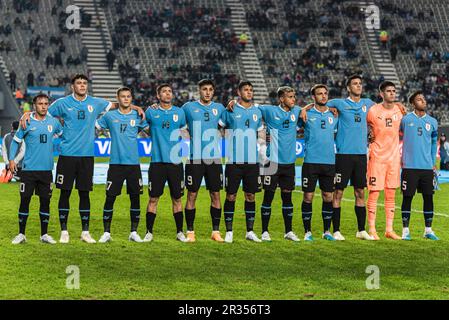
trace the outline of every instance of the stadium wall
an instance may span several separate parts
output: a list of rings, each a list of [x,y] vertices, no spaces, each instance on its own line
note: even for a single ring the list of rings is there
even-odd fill
[[[18,119],[21,115],[21,113],[18,107],[17,103],[12,95],[8,84],[2,72],[0,72],[0,131],[2,137],[10,131],[11,125],[13,121]]]

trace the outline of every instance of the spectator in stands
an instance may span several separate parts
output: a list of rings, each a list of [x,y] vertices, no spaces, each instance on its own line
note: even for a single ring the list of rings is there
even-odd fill
[[[60,52],[55,52],[54,57],[54,66],[63,66],[62,61],[62,57]]]
[[[449,170],[449,143],[446,139],[446,137],[444,133],[442,133],[440,137],[439,146],[440,144],[440,160],[441,158],[440,165],[440,170]]]
[[[47,69],[54,64],[53,56],[52,55],[48,55],[45,61],[46,65],[46,67]]]
[[[111,72],[113,69],[116,57],[112,50],[109,50],[109,51],[106,56],[108,67],[109,72]]]
[[[398,52],[396,45],[392,45],[390,49],[391,61],[394,62],[396,61],[397,52]]]
[[[385,30],[383,30],[380,32],[379,39],[382,45],[385,50],[387,49],[387,45],[389,38],[388,32]]]
[[[85,46],[83,46],[80,54],[81,62],[87,62],[88,56],[88,48]]]
[[[10,89],[13,91],[17,90],[16,89],[16,77],[17,79],[16,73],[12,70],[9,75],[10,85]]]
[[[27,87],[34,86],[34,82],[35,78],[33,73],[32,70],[29,70],[29,72],[27,76]]]
[[[24,99],[24,95],[20,88],[17,88],[17,89],[15,93],[15,97],[18,104],[21,105],[21,104]]]
[[[45,74],[43,71],[41,71],[38,76],[37,78],[37,82],[39,86],[43,86],[46,79],[46,75]]]
[[[133,48],[133,53],[135,58],[138,59],[139,59],[140,51],[140,50],[137,46]]]

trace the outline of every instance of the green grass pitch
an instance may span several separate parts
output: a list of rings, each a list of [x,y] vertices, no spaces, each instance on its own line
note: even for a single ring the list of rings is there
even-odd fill
[[[443,185],[435,198],[435,210],[434,229],[442,241],[434,242],[422,239],[424,226],[422,213],[413,212],[411,224],[412,241],[408,242],[382,239],[378,242],[355,240],[356,223],[352,199],[352,188],[347,189],[342,211],[342,231],[347,241],[332,243],[322,240],[321,198],[317,196],[314,202],[313,229],[316,240],[312,243],[292,243],[283,239],[283,225],[279,193],[275,197],[270,229],[274,241],[270,243],[252,243],[244,240],[245,228],[242,194],[238,195],[234,228],[234,244],[219,244],[209,240],[210,232],[209,199],[206,190],[202,189],[198,199],[196,224],[197,242],[190,244],[175,241],[175,226],[171,213],[171,207],[167,192],[162,197],[154,230],[155,242],[138,244],[128,242],[129,226],[129,200],[124,194],[117,199],[112,226],[113,243],[88,245],[80,242],[80,219],[77,210],[78,201],[76,192],[72,197],[69,221],[70,245],[46,245],[39,242],[38,198],[33,198],[27,229],[28,244],[13,246],[10,242],[18,231],[17,214],[19,199],[18,184],[1,185],[0,238],[0,299],[413,299],[447,299],[449,295],[448,251],[449,247],[449,185]],[[104,198],[104,186],[95,186],[91,198],[92,207],[91,233],[97,240],[102,233],[102,209]],[[59,240],[59,226],[57,210],[59,191],[55,189],[51,205],[50,234]],[[380,288],[375,291],[366,288],[366,268],[370,265],[378,266],[380,273]],[[78,266],[80,271],[80,289],[71,290],[66,288],[66,268],[70,265]],[[294,194],[294,231],[302,238],[304,234],[300,212],[301,194],[298,188]],[[383,232],[385,217],[382,206],[378,213],[378,230]],[[400,210],[397,209],[394,230],[401,232]],[[415,197],[413,210],[422,210],[421,197]],[[255,229],[260,236],[260,214],[257,208]],[[145,221],[143,213],[139,233],[144,236]],[[146,206],[149,196],[145,193],[142,197],[142,207]],[[261,204],[262,194],[257,195],[257,205]],[[398,191],[396,203],[400,207],[400,196]]]

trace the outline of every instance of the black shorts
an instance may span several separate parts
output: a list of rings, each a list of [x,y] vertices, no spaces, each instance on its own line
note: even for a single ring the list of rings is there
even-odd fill
[[[22,171],[21,174],[20,191],[21,195],[27,197],[31,197],[35,194],[41,197],[46,197],[50,198],[52,194],[52,179],[53,181],[52,171]]]
[[[206,184],[206,188],[211,192],[218,192],[222,189],[223,181],[223,168],[220,160],[214,161],[212,159],[210,165],[203,162],[199,163],[187,163],[185,167],[185,181],[186,187],[189,191],[193,192],[197,192],[200,188],[203,177],[204,177]]]
[[[351,180],[351,184],[354,188],[359,189],[364,189],[367,185],[367,155],[336,154],[336,163],[335,167],[336,171],[335,179],[335,188],[339,190],[343,190],[347,187],[349,180]]]
[[[225,168],[225,189],[228,194],[235,194],[238,190],[241,182],[243,181],[243,191],[247,193],[255,193],[260,192],[261,188],[261,178],[259,174],[259,164],[227,164]]]
[[[432,169],[428,170],[414,169],[403,169],[401,175],[401,189],[404,196],[414,196],[416,190],[424,195],[432,195],[434,192],[434,174]]]
[[[184,193],[184,171],[183,164],[161,163],[150,163],[148,174],[148,184],[149,196],[155,198],[160,197],[163,193],[166,182],[168,182],[171,198],[178,199],[182,197]]]
[[[295,190],[295,164],[293,163],[291,164],[277,164],[277,170],[275,174],[271,175],[264,175],[262,178],[264,191],[265,190],[275,191],[278,185],[281,190]],[[273,167],[273,164],[269,165]]]
[[[94,162],[94,157],[81,157],[63,156],[59,156],[57,166],[55,184],[58,189],[68,190],[72,190],[74,181],[76,181],[75,188],[81,191],[92,191],[93,184]]]
[[[140,165],[126,165],[110,164],[107,175],[106,194],[108,196],[117,196],[121,194],[122,187],[125,180],[126,180],[127,192],[129,194],[143,194],[143,184],[141,172]]]
[[[335,186],[334,182],[335,178],[335,165],[323,164],[318,164],[304,163],[302,167],[302,190],[305,192],[314,192],[318,180],[320,188],[323,192],[332,192],[335,190]]]

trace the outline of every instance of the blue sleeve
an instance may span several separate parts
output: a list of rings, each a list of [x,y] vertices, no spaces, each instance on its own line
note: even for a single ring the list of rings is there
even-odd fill
[[[147,127],[148,127],[148,125],[147,121],[143,121],[140,117],[136,111],[136,121],[138,129],[141,130]]]
[[[405,122],[405,118],[406,117],[402,118],[400,125],[400,132],[403,132],[404,130]]]
[[[63,128],[61,124],[57,119],[55,122],[55,134],[59,136],[62,135],[63,131]]]
[[[188,102],[184,104],[181,108],[185,114],[186,118],[188,113],[189,113]]]
[[[223,104],[219,103],[218,105],[219,115],[221,115],[226,109]]]
[[[184,109],[180,109],[180,128],[185,128],[187,124],[186,121],[186,115],[184,111],[182,110]]]
[[[48,110],[49,114],[54,117],[62,117],[63,113],[62,111],[63,99],[65,98],[60,98],[52,103],[49,107]]]
[[[327,106],[331,108],[335,108],[339,111],[341,111],[342,107],[341,102],[340,104],[338,99],[331,99],[333,100],[329,100],[326,104]]]
[[[375,102],[370,99],[365,99],[366,104],[368,111],[374,104],[375,106]]]
[[[436,164],[436,158],[438,139],[438,125],[436,121],[433,127],[433,131],[431,137],[431,143],[432,143],[431,148],[431,152],[432,160],[435,167]]]
[[[95,107],[97,114],[99,114],[105,111],[108,111],[112,105],[110,102],[104,99],[100,98],[95,98]]]
[[[259,129],[263,128],[262,117],[262,112],[259,111],[259,114],[257,126],[258,128],[256,129],[260,130]]]
[[[148,107],[145,113],[146,121],[149,126],[151,126],[151,107]]]
[[[8,157],[11,160],[13,160],[15,157],[17,153],[19,147],[19,143],[15,140],[14,139],[11,141],[10,148],[10,149]]]
[[[266,120],[267,118],[267,106],[263,105],[259,105],[258,108],[259,109],[261,113],[263,118]]]
[[[20,139],[20,142],[16,140],[16,142],[20,143],[23,139],[24,138],[29,127],[29,125],[25,130],[24,132],[24,129],[20,126],[19,125],[19,129],[14,136],[13,141],[17,138],[18,139]]]
[[[97,122],[98,126],[99,126],[104,129],[109,129],[107,118],[108,117],[106,113],[105,115],[104,115],[98,119],[97,118]]]
[[[222,112],[219,122],[220,125],[224,127],[227,127],[229,123],[228,120],[229,112],[225,110],[225,111]]]

